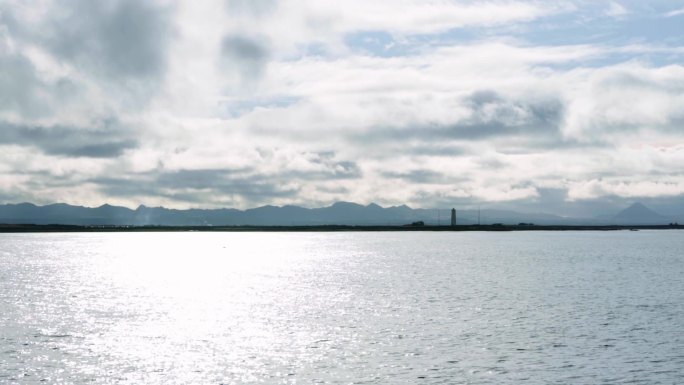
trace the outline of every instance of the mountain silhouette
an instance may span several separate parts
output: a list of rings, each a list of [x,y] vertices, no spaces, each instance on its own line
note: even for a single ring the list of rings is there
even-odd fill
[[[400,225],[423,221],[426,225],[449,224],[450,208],[436,209],[414,209],[405,205],[385,207],[375,204],[363,205],[351,202],[338,202],[329,206],[318,208],[306,208],[292,205],[280,206],[269,205],[243,210],[229,208],[219,209],[194,209],[182,210],[159,207],[149,207],[142,205],[135,209],[108,205],[92,208],[61,203],[39,206],[29,203],[0,205],[0,224],[36,224],[91,225],[136,226],[151,225],[174,226],[239,226],[243,225],[266,226],[339,225]],[[498,223],[507,224],[530,223],[541,225],[610,225],[669,224],[672,220],[651,210],[639,203],[635,204],[613,216],[592,218],[571,218],[542,213],[525,213],[503,210],[457,210],[457,224],[487,224]]]
[[[421,221],[429,225],[448,224],[450,208],[437,209],[413,209],[405,205],[384,207],[374,203],[363,205],[351,202],[338,202],[329,206],[318,208],[306,208],[292,205],[280,206],[269,205],[245,210],[231,209],[195,209],[181,210],[158,207],[149,207],[142,205],[135,209],[113,206],[107,204],[94,208],[70,205],[62,203],[40,206],[29,203],[0,205],[0,223],[9,224],[41,224],[138,226],[145,225],[186,226],[211,226],[234,225],[274,226],[329,225],[401,225]],[[494,210],[482,210],[480,216],[482,224],[495,223],[516,224],[520,222],[531,222],[539,224],[567,224],[571,220],[548,214],[517,213],[512,211]],[[478,210],[457,210],[458,224],[478,224]]]
[[[614,224],[627,225],[643,225],[666,224],[672,221],[672,219],[666,217],[650,209],[641,203],[637,202],[612,217],[612,221]]]

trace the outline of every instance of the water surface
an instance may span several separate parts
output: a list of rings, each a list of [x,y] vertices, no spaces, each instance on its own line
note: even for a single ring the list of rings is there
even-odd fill
[[[684,233],[679,231],[642,231],[636,232],[394,233],[156,233],[0,234],[0,384],[249,384],[300,384],[319,383],[342,384],[518,384],[523,382],[545,384],[682,384],[684,375]]]

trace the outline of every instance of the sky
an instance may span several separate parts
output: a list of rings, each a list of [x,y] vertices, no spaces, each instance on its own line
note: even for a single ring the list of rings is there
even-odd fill
[[[0,0],[0,203],[31,202],[41,204],[60,202],[94,207],[106,203],[134,208],[141,204],[177,208],[254,207],[267,204],[318,207],[341,201],[417,207],[495,207],[573,215],[598,215],[639,200],[665,214],[684,213],[684,0],[548,0],[544,1],[368,0],[222,0],[184,1],[156,0]]]

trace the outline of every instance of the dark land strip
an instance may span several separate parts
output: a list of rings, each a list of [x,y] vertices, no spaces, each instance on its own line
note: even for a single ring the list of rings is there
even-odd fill
[[[633,226],[619,225],[506,225],[501,224],[483,225],[462,225],[450,226],[446,225],[438,226],[426,225],[422,226],[400,225],[327,225],[287,226],[254,226],[250,225],[236,226],[96,226],[62,225],[0,224],[0,233],[30,233],[85,232],[187,232],[191,231],[204,232],[342,232],[417,231],[567,231],[584,231],[659,230],[684,229],[684,225],[637,225]]]

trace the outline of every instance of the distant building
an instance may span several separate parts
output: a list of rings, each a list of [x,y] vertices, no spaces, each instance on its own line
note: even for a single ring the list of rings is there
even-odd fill
[[[452,208],[451,213],[451,226],[456,226],[456,212],[455,208]]]
[[[414,222],[410,223],[412,224],[406,224],[402,226],[404,227],[420,227],[425,226],[425,225],[424,221],[418,221]]]

